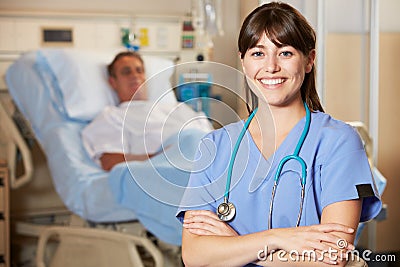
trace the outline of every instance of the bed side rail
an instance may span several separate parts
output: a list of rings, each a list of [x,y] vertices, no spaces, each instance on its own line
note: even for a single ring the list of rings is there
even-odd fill
[[[46,267],[45,258],[45,249],[51,238],[57,237],[59,244],[56,252],[51,260],[51,266],[109,266],[113,265],[118,266],[136,266],[141,267],[145,266],[137,248],[140,247],[144,248],[151,257],[154,262],[154,267],[164,267],[164,261],[163,256],[156,246],[148,239],[143,237],[139,237],[123,233],[107,230],[77,227],[52,226],[47,228],[40,234],[36,256],[36,262],[38,267]]]
[[[21,134],[16,125],[0,101],[0,130],[4,133],[6,140],[6,150],[7,160],[10,172],[10,184],[12,189],[18,188],[29,182],[32,178],[33,170],[33,164],[30,150],[24,139]],[[24,169],[24,173],[17,177],[16,176],[16,161],[17,151],[19,151],[21,155]]]

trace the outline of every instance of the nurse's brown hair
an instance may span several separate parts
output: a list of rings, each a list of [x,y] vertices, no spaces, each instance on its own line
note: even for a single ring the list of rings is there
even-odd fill
[[[276,2],[272,2],[258,7],[249,14],[244,21],[241,28],[238,40],[238,47],[242,60],[248,50],[256,46],[258,42],[265,32],[268,39],[272,41],[277,47],[287,46],[291,46],[300,51],[306,56],[315,48],[316,40],[315,31],[300,12],[288,4]],[[316,89],[315,74],[315,67],[313,66],[311,72],[306,73],[301,89],[301,95],[303,100],[308,106],[312,110],[324,111],[322,106]],[[246,95],[248,108],[249,112],[253,109],[258,106],[258,99],[250,89],[246,81]]]

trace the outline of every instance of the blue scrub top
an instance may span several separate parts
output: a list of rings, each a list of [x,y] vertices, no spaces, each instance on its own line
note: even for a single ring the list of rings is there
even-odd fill
[[[310,129],[300,152],[300,156],[305,160],[307,167],[307,173],[304,205],[300,225],[308,225],[319,224],[323,208],[330,204],[341,201],[363,198],[363,203],[360,222],[372,219],[379,213],[382,204],[379,196],[362,142],[358,134],[352,127],[321,112],[312,112]],[[275,173],[280,160],[285,156],[293,153],[305,125],[305,116],[291,131],[272,157],[268,159],[264,158],[247,131],[240,145],[233,168],[229,199],[236,207],[236,216],[229,224],[241,235],[262,231],[268,229],[269,208]],[[243,126],[243,120],[214,131],[203,138],[200,144],[193,170],[188,185],[177,213],[177,216],[182,222],[185,210],[202,209],[214,212],[223,199],[229,162],[234,145]],[[299,212],[301,188],[300,182],[301,174],[301,166],[296,160],[290,160],[285,165],[282,171],[275,196],[272,223],[272,228],[295,227]]]

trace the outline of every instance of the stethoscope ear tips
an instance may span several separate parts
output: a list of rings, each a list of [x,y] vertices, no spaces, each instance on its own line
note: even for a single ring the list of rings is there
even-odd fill
[[[232,202],[224,202],[220,204],[217,209],[217,216],[218,216],[220,220],[225,221],[225,222],[230,221],[234,218],[236,213],[236,209]]]

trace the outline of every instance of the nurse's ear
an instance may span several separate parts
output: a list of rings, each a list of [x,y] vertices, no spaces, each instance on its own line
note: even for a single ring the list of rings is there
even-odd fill
[[[238,52],[238,54],[241,64],[243,73],[245,73],[245,69],[243,60],[244,54],[242,58],[242,53],[240,52]]]
[[[307,73],[311,72],[314,65],[315,60],[316,56],[316,52],[315,49],[312,49],[309,53],[307,57],[306,58],[307,61],[306,64],[305,72]]]

